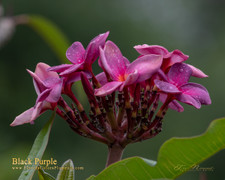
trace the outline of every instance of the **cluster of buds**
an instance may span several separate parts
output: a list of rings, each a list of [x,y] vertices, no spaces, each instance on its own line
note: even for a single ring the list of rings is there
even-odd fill
[[[124,57],[118,47],[111,41],[106,41],[109,32],[96,36],[89,44],[85,50],[80,42],[74,42],[68,49],[66,53],[67,58],[73,64],[64,64],[52,67],[43,63],[38,63],[34,73],[28,70],[33,79],[34,84],[38,97],[34,106],[15,118],[11,125],[12,126],[20,125],[26,123],[33,123],[37,117],[47,110],[55,110],[58,115],[64,119],[75,132],[82,136],[96,140],[105,144],[110,148],[114,147],[114,152],[118,152],[128,144],[148,139],[157,135],[162,129],[162,119],[169,108],[182,113],[183,108],[178,101],[200,108],[202,104],[207,105],[211,103],[210,97],[208,91],[202,85],[194,83],[188,82],[191,76],[201,78],[208,77],[202,71],[188,64],[183,63],[189,58],[178,49],[170,52],[162,46],[154,45],[138,45],[134,47],[139,54],[139,57],[131,63],[128,59]],[[82,105],[72,91],[72,86],[76,81],[81,81],[88,100],[90,105],[90,110],[88,115]],[[100,66],[104,72],[94,76],[92,65],[97,59]],[[73,103],[69,105],[62,96],[62,93],[71,99]],[[109,164],[117,160],[113,159],[109,160]],[[158,107],[160,103],[161,107]]]

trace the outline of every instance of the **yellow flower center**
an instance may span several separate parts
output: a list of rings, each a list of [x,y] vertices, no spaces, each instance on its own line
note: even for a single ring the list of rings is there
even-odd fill
[[[122,82],[125,81],[128,75],[126,73],[125,75],[121,75],[118,77],[118,81]]]

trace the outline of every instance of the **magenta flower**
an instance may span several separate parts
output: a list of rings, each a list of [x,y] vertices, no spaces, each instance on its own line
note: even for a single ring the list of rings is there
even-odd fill
[[[26,123],[30,123],[32,124],[34,120],[38,117],[44,112],[49,109],[53,110],[56,106],[58,101],[61,96],[62,86],[62,80],[61,80],[56,72],[48,72],[47,70],[50,66],[44,63],[38,63],[35,70],[35,74],[29,70],[28,69],[29,74],[33,77],[34,86],[37,94],[38,95],[35,106],[29,109],[18,116],[15,119],[11,124],[11,126],[15,126],[20,125]]]
[[[54,71],[60,73],[60,76],[76,76],[73,78],[70,79],[76,79],[76,77],[81,75],[73,72],[76,72],[82,70],[88,71],[92,72],[92,67],[91,67],[93,63],[99,56],[99,47],[103,47],[107,38],[109,34],[109,32],[107,32],[102,34],[101,34],[96,37],[90,42],[85,50],[82,44],[79,42],[78,41],[73,43],[68,49],[66,53],[66,55],[68,59],[72,64],[64,64],[57,66],[56,66],[49,68],[50,71]]]
[[[158,55],[148,55],[140,57],[130,64],[127,62],[126,58],[124,58],[119,49],[113,42],[109,41],[107,41],[103,50],[100,47],[100,58],[101,62],[100,63],[104,71],[109,75],[112,80],[111,82],[108,82],[100,88],[95,90],[95,95],[98,96],[104,96],[109,94],[117,90],[118,90],[122,91],[125,86],[127,86],[140,82],[145,81],[145,80],[150,78],[153,74],[157,72],[160,67],[162,63],[162,56]]]
[[[162,92],[172,95],[177,100],[182,102],[193,106],[199,109],[203,103],[205,105],[211,104],[211,100],[208,92],[206,88],[199,84],[195,83],[188,83],[189,79],[193,72],[191,68],[187,65],[183,63],[174,63],[176,64],[172,65],[167,75],[168,81],[168,82],[163,81],[156,79],[154,80],[155,84],[161,91]]]
[[[170,67],[174,64],[177,63],[181,63],[185,61],[189,58],[189,56],[184,54],[179,50],[175,50],[171,52],[170,52],[165,48],[161,46],[155,45],[150,45],[152,46],[145,44],[141,45],[134,46],[134,47],[137,51],[139,53],[142,55],[155,54],[164,56],[163,57],[163,62],[161,68],[165,73],[168,69]],[[192,70],[192,76],[194,76],[200,78],[208,77],[207,75],[197,68],[193,66],[188,64],[188,65]]]

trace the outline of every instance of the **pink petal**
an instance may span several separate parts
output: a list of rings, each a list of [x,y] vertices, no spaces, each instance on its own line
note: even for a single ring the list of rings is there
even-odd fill
[[[133,73],[129,74],[125,81],[124,82],[124,86],[134,84],[137,80],[139,76],[139,75],[138,71],[134,71]]]
[[[29,109],[24,112],[16,117],[14,121],[10,124],[10,126],[14,126],[21,125],[25,123],[29,123],[31,119],[33,111],[34,111],[34,107],[33,107]]]
[[[183,112],[184,110],[184,108],[175,100],[174,100],[170,102],[168,106],[170,109],[180,112]],[[159,98],[162,103],[164,103],[166,101],[167,95],[167,94],[160,93],[160,94]]]
[[[27,69],[28,73],[32,76],[33,80],[33,82],[36,92],[38,95],[47,88],[43,83],[43,82],[36,74],[31,71]]]
[[[105,96],[109,94],[110,94],[118,89],[121,84],[123,84],[123,82],[112,81],[114,82],[110,82],[106,84],[100,88],[99,89],[95,89],[95,96]]]
[[[101,65],[102,65],[104,70],[109,74],[112,79],[116,81],[120,79],[120,77],[124,76],[125,71],[126,69],[126,65],[124,61],[124,58],[121,53],[119,49],[113,42],[109,41],[107,41],[105,45],[104,49],[103,51],[100,47]]]
[[[54,108],[51,104],[45,101],[41,102],[39,102],[34,108],[31,118],[30,123],[32,124],[34,120],[38,118],[39,116],[47,110],[49,109],[53,110]]]
[[[75,64],[71,66],[71,67],[60,73],[60,76],[65,76],[72,73],[76,72],[78,69],[82,69],[83,68],[83,64],[85,63],[80,63],[82,64]]]
[[[127,68],[130,64],[130,61],[125,57],[123,57],[124,62]]]
[[[54,87],[55,85],[61,83],[62,80],[59,78],[48,78],[44,80],[43,83],[45,87],[50,88]]]
[[[84,60],[85,50],[83,46],[80,42],[76,41],[78,42],[75,42],[70,46],[66,52],[66,56],[70,62],[72,62],[74,64],[79,64],[83,62]]]
[[[61,82],[55,85],[50,92],[49,96],[46,98],[46,101],[51,102],[49,103],[53,103],[58,102],[58,101],[61,96],[63,82],[62,80]]]
[[[182,106],[175,100],[174,100],[170,103],[169,104],[168,108],[169,106],[169,108],[178,112],[183,112],[184,110],[183,106]]]
[[[123,57],[124,61],[124,62],[127,68],[130,64],[130,61],[125,57]],[[103,67],[101,63],[101,59],[99,57],[98,64],[103,70]]]
[[[171,66],[176,63],[180,63],[188,59],[190,57],[187,55],[183,54],[183,52],[179,50],[175,50],[169,53],[163,58],[168,59],[169,59],[169,63],[168,66]]]
[[[201,103],[197,100],[191,96],[187,94],[177,94],[175,95],[177,100],[182,102],[193,106],[198,109],[200,109],[201,105]]]
[[[157,80],[154,80],[156,86],[162,91],[168,93],[181,93],[181,91],[174,85],[170,83],[159,80],[155,79]]]
[[[193,71],[192,76],[200,78],[204,78],[209,76],[207,75],[199,69],[189,64],[187,64],[192,70]]]
[[[199,84],[195,83],[188,83],[180,87],[180,89],[183,93],[184,94],[190,95],[191,96],[202,104],[206,104],[205,105],[211,104],[211,100],[208,92],[206,88],[203,86]]]
[[[168,73],[168,78],[170,82],[177,86],[180,86],[188,82],[192,73],[192,72],[191,68],[187,65],[183,63],[177,63],[172,66],[171,67]]]
[[[96,37],[92,40],[91,41],[87,47],[86,49],[85,58],[85,65],[86,63],[88,67],[89,66],[98,58],[99,54],[99,47],[103,47],[107,38],[109,34],[109,30],[108,32],[101,34]]]
[[[169,53],[168,50],[161,46],[155,45],[150,45],[152,46],[145,44],[141,45],[137,45],[133,47],[138,51],[136,52],[141,53],[139,54],[143,55],[153,54],[160,55],[164,56]]]
[[[48,78],[53,77],[51,78],[55,78],[59,77],[57,73],[55,72],[48,72],[50,71],[46,70],[50,68],[50,66],[44,63],[38,63],[35,70],[35,73],[42,81]]]
[[[64,83],[68,84],[76,82],[76,81],[80,81],[81,79],[80,74],[81,72],[75,72],[71,74],[70,74],[67,76],[65,76],[65,80],[66,82]],[[92,76],[89,72],[84,71],[81,71],[86,74],[85,75],[89,78],[93,77]]]
[[[99,57],[98,62],[99,67],[101,67],[104,71],[104,68],[101,62],[101,57]]]
[[[101,85],[105,85],[108,81],[107,82],[107,78],[104,72],[100,73],[99,74],[95,76],[98,81]]]
[[[15,118],[15,119],[10,125],[10,126],[14,126],[21,125],[26,123],[30,123],[33,124],[33,121],[37,118],[48,109],[52,109],[52,107],[50,103],[46,102],[38,102],[34,109],[34,107],[33,107],[27,110]]]
[[[137,80],[139,76],[139,74],[136,70],[135,72],[128,75],[128,76],[121,87],[120,86],[120,91],[122,91],[125,86],[131,85],[135,83],[136,83]]]
[[[72,64],[61,64],[63,65],[54,66],[47,69],[47,71],[52,71],[60,73],[64,71],[72,66]]]
[[[40,95],[39,93],[37,100],[36,99],[36,104],[45,100],[46,100],[46,99],[49,95],[51,91],[51,89],[47,89],[42,92],[41,93]]]
[[[167,82],[168,82],[168,79],[166,75],[162,70],[163,69],[159,69],[158,72],[158,76],[163,80]]]
[[[141,82],[146,80],[150,78],[152,75],[158,71],[162,63],[163,57],[159,55],[146,55],[138,58],[127,67],[126,74],[130,74],[136,71],[139,73],[139,77],[137,81],[137,82]]]
[[[43,108],[43,102],[38,102],[35,106],[31,117],[30,122],[32,122],[38,117],[39,117]]]

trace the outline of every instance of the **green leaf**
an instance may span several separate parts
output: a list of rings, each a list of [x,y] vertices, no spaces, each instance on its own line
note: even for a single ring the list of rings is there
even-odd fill
[[[24,166],[24,169],[21,174],[19,178],[19,180],[28,180],[32,179],[33,176],[36,169],[39,164],[40,163],[35,163],[35,158],[41,159],[43,155],[45,150],[48,143],[50,133],[53,121],[55,116],[55,112],[54,111],[51,117],[47,123],[45,125],[41,131],[40,131],[35,140],[31,150],[27,158],[27,159],[31,161],[31,163]]]
[[[55,180],[55,178],[51,175],[44,171],[42,167],[40,165],[38,168],[38,174],[39,180]]]
[[[138,157],[134,157],[126,159],[111,165],[94,178],[92,176],[88,179],[103,180],[108,179],[112,180],[121,179],[127,179],[131,180],[140,179],[144,180],[157,179],[174,179],[182,174],[187,171],[193,168],[200,163],[213,155],[223,149],[225,149],[225,118],[222,119],[214,120],[210,125],[206,132],[200,136],[185,138],[173,138],[165,142],[160,149],[158,156],[158,160],[156,166],[151,166],[143,159]],[[155,163],[149,163],[152,165]]]
[[[63,63],[69,63],[69,61],[67,60],[65,55],[66,51],[70,45],[69,41],[59,28],[57,26],[47,19],[41,16],[35,15],[32,15],[28,16],[28,25],[30,25],[33,29],[35,31],[41,36],[52,49],[61,61]]]
[[[88,180],[94,180],[95,178],[95,176],[93,175],[89,177]]]
[[[65,162],[64,163],[61,168],[57,176],[56,180],[74,180],[75,178],[74,170],[74,166],[72,160],[68,159],[70,160],[68,160]]]

